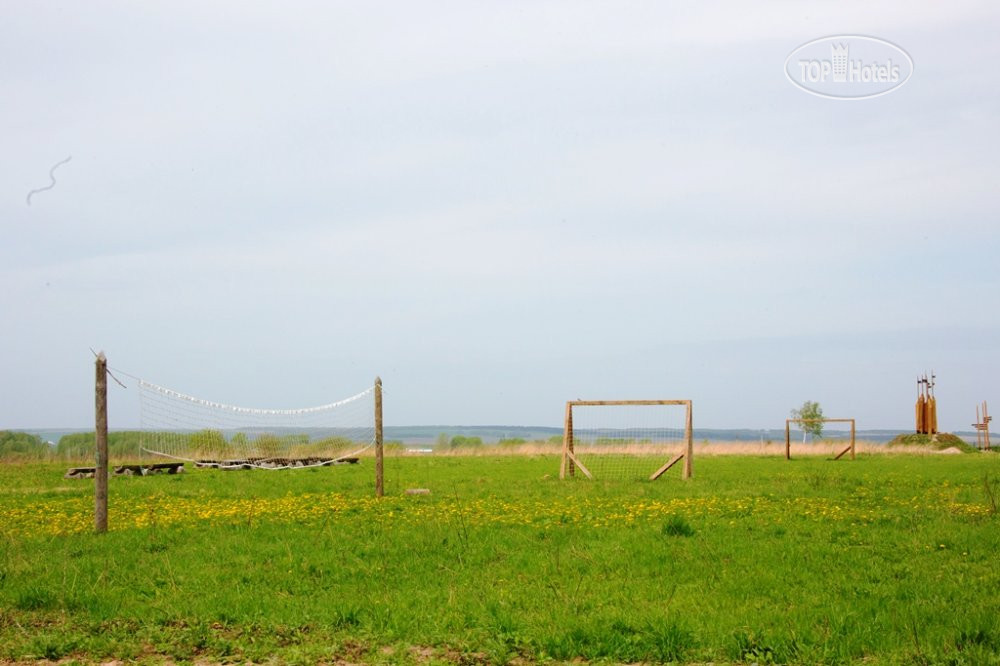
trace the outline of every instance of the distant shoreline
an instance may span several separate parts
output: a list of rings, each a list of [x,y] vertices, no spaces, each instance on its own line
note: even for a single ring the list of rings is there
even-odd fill
[[[521,439],[528,441],[545,441],[555,436],[562,436],[562,427],[538,426],[496,426],[431,425],[427,426],[385,426],[384,439],[388,441],[400,441],[409,446],[421,446],[432,445],[443,434],[450,438],[455,436],[478,437],[487,445],[496,444],[502,440]],[[694,443],[708,442],[717,444],[754,443],[763,446],[769,443],[784,443],[784,429],[770,429],[764,430],[695,428],[693,434]],[[56,444],[63,435],[92,431],[92,428],[10,428],[9,430],[37,435],[44,441]],[[856,440],[884,444],[900,434],[910,434],[913,430],[868,429],[856,431]],[[837,440],[849,438],[849,430],[831,429],[825,430],[822,440]],[[977,434],[973,431],[955,431],[956,436],[975,443]],[[801,443],[801,431],[792,429],[792,442]],[[139,428],[112,428],[112,431],[133,431]]]

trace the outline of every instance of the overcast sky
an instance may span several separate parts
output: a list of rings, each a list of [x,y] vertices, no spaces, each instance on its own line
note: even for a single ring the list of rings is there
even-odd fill
[[[981,400],[1000,400],[1000,321],[997,306],[1000,235],[1000,5],[994,2],[669,3],[665,2],[162,2],[0,2],[0,197],[1,429],[93,425],[93,348],[106,351],[111,367],[190,394],[239,405],[285,408],[321,404],[361,391],[379,374],[385,383],[387,424],[559,425],[566,399],[691,398],[697,427],[782,428],[790,408],[817,399],[828,416],[856,417],[860,428],[910,428],[918,372],[937,371],[940,427],[968,430]],[[785,60],[800,44],[839,34],[881,37],[909,52],[915,69],[906,84],[881,97],[850,101],[819,98],[793,86],[784,73]],[[134,391],[111,386],[111,428],[138,425]]]

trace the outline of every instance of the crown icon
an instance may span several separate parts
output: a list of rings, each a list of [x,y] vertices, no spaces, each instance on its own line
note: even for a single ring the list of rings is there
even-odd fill
[[[834,82],[846,82],[848,73],[848,61],[849,45],[845,44],[831,44],[832,72]]]

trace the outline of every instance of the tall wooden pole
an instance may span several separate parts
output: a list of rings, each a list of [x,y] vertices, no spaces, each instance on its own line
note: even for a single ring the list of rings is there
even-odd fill
[[[983,401],[982,409],[984,426],[984,446],[986,450],[990,450],[991,446],[989,430],[989,425],[991,418],[988,414],[986,401]]]
[[[95,532],[102,533],[107,532],[108,488],[108,443],[107,439],[108,429],[107,398],[107,361],[103,351],[98,354],[96,361],[95,392],[95,433],[96,455],[95,480]]]
[[[978,404],[976,407],[976,412],[977,412],[975,425],[977,437],[977,449],[984,449],[983,438],[983,429],[982,427],[983,423],[980,414],[980,408]]]
[[[785,435],[785,454],[786,460],[791,460],[790,451],[790,422],[786,418]]]
[[[566,405],[564,428],[563,459],[563,464],[561,470],[561,478],[565,478],[566,475],[573,477],[575,476],[575,465],[569,454],[574,454],[574,443],[573,420],[572,411],[573,403],[569,400]]]
[[[682,479],[691,479],[693,471],[693,426],[692,403],[688,401],[686,407],[686,452]]]
[[[568,471],[568,439],[570,430],[571,410],[572,408],[570,402],[567,401],[564,414],[564,435],[562,447],[560,467],[560,479],[565,479]],[[978,424],[978,415],[977,422]]]
[[[850,433],[851,459],[854,460],[856,459],[856,423],[853,418],[850,423]]]
[[[916,434],[926,434],[924,423],[925,423],[925,399],[923,389],[923,380],[918,376],[917,384],[918,388],[918,394],[915,406],[915,414]]]
[[[376,497],[384,497],[384,458],[383,435],[382,392],[382,380],[376,376],[374,389],[375,411],[375,445],[376,467]]]

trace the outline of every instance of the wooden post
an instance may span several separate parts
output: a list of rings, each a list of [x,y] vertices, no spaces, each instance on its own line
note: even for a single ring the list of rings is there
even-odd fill
[[[988,414],[986,401],[983,401],[983,410],[984,436],[984,444],[985,450],[991,450],[991,445],[989,431],[989,425],[991,418]]]
[[[978,404],[976,407],[976,422],[973,424],[976,430],[977,438],[977,449],[984,449],[982,438],[982,423],[980,415],[980,408]]]
[[[983,401],[982,406],[982,411],[980,417],[980,408],[977,404],[977,414],[976,421],[973,425],[976,430],[977,436],[977,448],[985,450],[990,450],[991,446],[989,431],[989,424],[993,418],[988,415],[987,401]]]
[[[565,406],[564,417],[564,435],[561,449],[560,472],[560,479],[565,479],[567,474],[568,466],[568,450],[567,445],[569,433],[571,413],[571,406],[568,401]],[[978,422],[978,414],[977,416],[977,424]]]
[[[925,400],[920,381],[918,378],[918,395],[915,407],[915,412],[916,434],[926,434],[925,423]]]
[[[856,423],[854,419],[851,419],[850,426],[850,444],[851,460],[855,460],[856,458],[855,436],[856,432]]]
[[[568,401],[566,404],[564,422],[564,434],[562,464],[560,470],[560,479],[566,478],[567,475],[571,477],[575,477],[575,464],[573,460],[574,447],[573,434],[572,401]]]
[[[786,460],[790,460],[790,421],[786,418],[785,437],[785,454]]]
[[[938,433],[937,427],[936,404],[936,399],[932,393],[928,398],[925,404],[925,428],[928,434],[933,435]]]
[[[375,436],[376,478],[376,497],[384,497],[384,457],[383,434],[382,393],[382,382],[380,377],[376,377],[374,389],[375,411]]]
[[[96,361],[95,392],[95,436],[96,454],[95,477],[95,532],[100,533],[107,532],[108,522],[108,446],[107,377],[107,361],[103,351],[98,354]]]
[[[686,441],[686,451],[682,479],[691,479],[693,472],[693,424],[692,405],[691,401],[687,401],[686,406],[686,423],[685,427]]]

